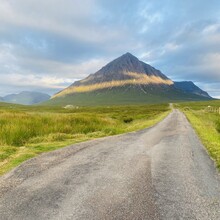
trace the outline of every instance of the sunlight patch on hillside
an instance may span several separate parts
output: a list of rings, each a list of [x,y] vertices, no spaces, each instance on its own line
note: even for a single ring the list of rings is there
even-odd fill
[[[172,85],[173,83],[173,81],[168,79],[167,80],[157,76],[149,76],[145,74],[143,74],[132,72],[126,72],[123,74],[134,77],[132,78],[134,79],[121,80],[115,81],[111,81],[94,84],[89,85],[73,86],[68,88],[53,96],[52,98],[63,96],[74,93],[80,93],[89,92],[102,89],[117,87],[128,85],[142,85],[155,84],[159,84]]]

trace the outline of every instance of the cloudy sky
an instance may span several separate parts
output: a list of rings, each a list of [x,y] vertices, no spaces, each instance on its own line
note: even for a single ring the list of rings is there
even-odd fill
[[[0,0],[0,96],[25,90],[40,91],[52,94],[66,87],[74,81],[85,77],[89,74],[94,72],[113,59],[129,51],[142,60],[156,67],[173,80],[191,80],[215,97],[220,97],[220,0],[214,0],[125,0]]]

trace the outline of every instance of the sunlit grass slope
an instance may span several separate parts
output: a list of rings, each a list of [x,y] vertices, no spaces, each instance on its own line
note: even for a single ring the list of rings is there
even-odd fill
[[[201,139],[203,143],[206,147],[210,155],[215,161],[218,168],[220,169],[220,114],[212,112],[208,112],[204,110],[209,106],[216,107],[220,107],[220,101],[208,101],[206,102],[198,102],[186,103],[182,103],[178,105],[184,112],[191,123],[197,132]]]
[[[134,77],[133,78],[133,79],[122,80],[114,81],[109,81],[101,83],[91,84],[92,85],[73,86],[69,87],[66,89],[55,95],[53,96],[56,97],[62,97],[69,94],[80,93],[89,92],[98,90],[103,89],[113,88],[116,87],[120,87],[128,85],[148,85],[152,84],[155,85],[160,84],[171,85],[174,83],[170,80],[166,80],[156,76],[149,76],[145,74],[136,73],[132,72],[128,72],[123,74]]]
[[[53,150],[70,144],[106,136],[119,134],[145,128],[150,126],[158,122],[168,114],[169,109],[167,104],[159,105],[118,106],[112,107],[82,107],[78,109],[65,109],[61,107],[37,106],[30,107],[26,106],[5,104],[0,104],[0,174],[2,174],[24,161],[41,153]]]
[[[187,94],[180,91],[172,88],[172,87],[150,85],[146,86],[129,85],[131,86],[127,86],[119,87],[112,89],[106,89],[88,92],[76,93],[66,95],[61,97],[57,97],[45,102],[45,105],[65,105],[70,104],[82,106],[86,106],[109,105],[118,105],[141,104],[166,103],[173,102],[177,102],[185,100],[191,101],[192,100],[200,100],[202,99],[207,100],[207,98],[203,97],[193,94]]]

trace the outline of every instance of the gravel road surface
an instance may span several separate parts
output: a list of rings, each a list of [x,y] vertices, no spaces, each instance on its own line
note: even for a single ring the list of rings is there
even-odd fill
[[[46,219],[55,220],[70,219],[97,220],[124,219],[128,220],[149,219],[176,220],[181,219],[220,220],[220,179],[213,162],[210,158],[184,115],[176,109],[168,117],[154,127],[140,131],[96,140],[78,144],[39,156],[24,163],[17,168],[0,178],[0,220],[42,220]]]

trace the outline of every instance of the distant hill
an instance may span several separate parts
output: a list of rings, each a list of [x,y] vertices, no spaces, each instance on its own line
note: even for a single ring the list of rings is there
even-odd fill
[[[85,105],[108,105],[115,104],[156,103],[180,101],[191,101],[212,99],[207,93],[203,91],[191,82],[174,82],[166,76],[160,71],[149,65],[141,61],[130,53],[127,53],[112,61],[95,73],[90,75],[84,79],[74,82],[72,85],[56,94],[47,102],[44,104],[58,105],[62,104]]]
[[[5,102],[19,104],[30,105],[40,103],[46,101],[50,99],[50,97],[49,95],[44,93],[36,92],[22,91],[24,92],[22,92],[18,94],[11,94],[1,98],[0,100]]]

